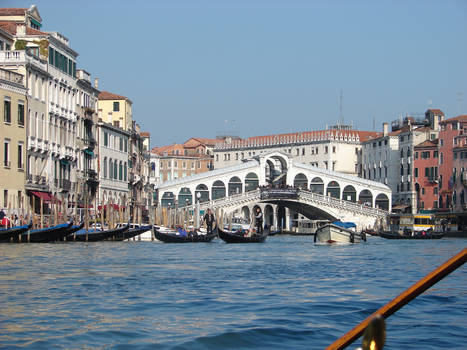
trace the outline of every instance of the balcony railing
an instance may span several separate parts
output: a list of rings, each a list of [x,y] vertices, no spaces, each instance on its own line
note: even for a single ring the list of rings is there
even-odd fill
[[[93,148],[95,147],[97,142],[96,141],[94,138],[87,138],[83,139],[83,142],[87,149],[88,148]]]
[[[89,169],[86,172],[86,176],[91,179],[96,179],[97,177],[97,172],[95,170]]]

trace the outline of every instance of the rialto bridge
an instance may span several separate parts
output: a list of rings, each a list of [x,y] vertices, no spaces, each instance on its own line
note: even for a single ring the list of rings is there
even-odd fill
[[[241,164],[174,180],[162,183],[157,186],[159,204],[169,208],[192,206],[198,203],[201,208],[223,209],[225,213],[236,213],[248,219],[252,216],[256,205],[262,209],[267,224],[290,230],[293,221],[299,213],[311,220],[322,219],[348,221],[356,222],[358,228],[371,227],[384,221],[391,206],[391,191],[386,185],[365,179],[300,163],[295,162],[285,153],[275,151],[262,154]]]

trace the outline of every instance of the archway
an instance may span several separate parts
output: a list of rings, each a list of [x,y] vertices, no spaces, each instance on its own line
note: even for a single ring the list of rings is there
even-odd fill
[[[164,192],[164,193],[161,199],[161,206],[164,207],[171,207],[173,208],[175,204],[175,197],[173,193],[174,192]],[[109,196],[110,198],[110,195]]]
[[[362,190],[359,195],[359,203],[364,205],[367,206],[371,207],[373,202],[373,196],[371,192],[369,190],[365,189],[366,190]]]
[[[310,188],[311,192],[323,195],[324,193],[324,184],[322,179],[318,177],[314,177],[310,183]]]
[[[380,209],[388,211],[389,209],[389,200],[386,194],[380,193],[375,199],[375,206]]]
[[[257,174],[251,172],[249,173],[248,173],[245,179],[245,192],[253,191],[259,187],[259,182]]]
[[[308,184],[308,180],[306,176],[302,173],[300,173],[295,176],[293,184],[294,187],[302,189],[307,189]]]
[[[201,184],[196,187],[195,194],[197,201],[199,197],[199,202],[204,202],[209,201],[209,191],[207,186],[203,184]]]
[[[287,162],[285,158],[279,155],[272,155],[266,159],[265,175],[266,181],[272,184],[286,184],[287,166]]]
[[[330,197],[339,199],[340,197],[340,186],[336,181],[332,181],[328,183],[326,192],[327,196],[331,196]]]
[[[243,218],[249,222],[250,222],[250,211],[248,207],[249,206],[243,206],[241,210]]]
[[[271,205],[266,205],[264,209],[264,220],[265,224],[269,226],[273,225],[274,221],[274,211]]]
[[[212,188],[212,198],[213,200],[221,198],[224,198],[226,195],[226,189],[225,185],[222,181],[218,180],[214,182]]]
[[[343,190],[342,199],[347,201],[356,202],[356,192],[355,188],[351,185],[347,185]]]
[[[277,210],[278,220],[278,228],[285,228],[286,226],[286,211],[284,206],[278,206]]]
[[[188,188],[184,187],[183,189],[182,187],[178,195],[178,204],[181,208],[181,206],[185,206],[192,205],[193,201],[191,190]]]
[[[228,194],[229,196],[242,193],[242,183],[240,179],[236,175],[229,180],[228,187]]]

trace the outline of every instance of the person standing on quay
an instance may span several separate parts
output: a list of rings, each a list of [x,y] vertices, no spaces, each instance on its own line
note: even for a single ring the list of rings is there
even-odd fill
[[[255,219],[256,223],[256,229],[257,233],[262,234],[263,232],[263,215],[260,209],[261,208],[257,208],[256,211]]]

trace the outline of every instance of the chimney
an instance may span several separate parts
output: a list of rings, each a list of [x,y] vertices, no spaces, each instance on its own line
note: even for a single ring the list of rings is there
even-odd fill
[[[388,136],[388,124],[389,123],[385,122],[383,124],[383,136]]]
[[[95,78],[94,81],[94,86],[97,90],[98,88],[99,78]]]
[[[16,35],[19,36],[25,36],[26,34],[26,26],[23,24],[18,24],[16,28]]]
[[[433,122],[432,127],[434,131],[439,131],[439,126],[440,116],[436,115],[433,115]]]

